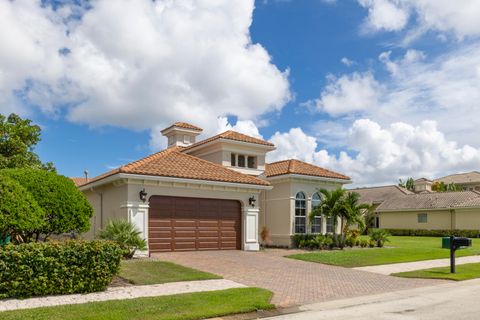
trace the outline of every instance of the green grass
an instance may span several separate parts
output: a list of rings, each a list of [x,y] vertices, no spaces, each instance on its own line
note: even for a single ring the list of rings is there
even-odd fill
[[[179,320],[202,319],[240,313],[252,312],[258,310],[264,310],[274,308],[270,303],[272,292],[257,288],[237,288],[225,290],[185,294],[159,297],[124,300],[116,300],[83,304],[40,308],[14,311],[0,312],[0,319],[5,320],[119,320],[125,319],[134,320],[172,319]]]
[[[327,251],[319,251],[310,253],[298,254],[287,256],[290,258],[313,262],[342,266],[347,267],[356,267],[398,263],[445,258],[449,258],[449,250],[441,248],[442,237],[404,237],[392,236],[384,248],[351,249]],[[467,249],[458,250],[456,254],[460,256],[476,255],[480,254],[480,239],[473,239],[472,247]]]
[[[418,278],[441,279],[452,280],[459,281],[480,278],[480,263],[471,263],[469,264],[457,265],[455,274],[450,274],[450,267],[443,267],[412,271],[392,274],[392,275],[400,277],[411,278]]]
[[[121,268],[119,276],[133,284],[140,285],[145,285],[158,284],[172,282],[216,279],[221,279],[221,277],[214,274],[208,273],[178,265],[173,263],[155,260],[131,260],[129,261],[122,261]]]

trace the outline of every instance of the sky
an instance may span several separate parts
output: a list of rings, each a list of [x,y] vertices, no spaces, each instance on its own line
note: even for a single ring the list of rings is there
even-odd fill
[[[176,121],[188,122],[204,128],[202,138],[230,129],[272,141],[278,148],[268,154],[268,161],[296,158],[351,176],[355,186],[391,184],[411,176],[433,178],[453,173],[480,169],[480,4],[479,0],[177,0],[63,0],[0,0],[0,114],[15,112],[42,126],[42,140],[36,148],[42,161],[53,161],[59,173],[69,176],[82,176],[85,169],[93,176],[165,148],[166,140],[159,131]]]

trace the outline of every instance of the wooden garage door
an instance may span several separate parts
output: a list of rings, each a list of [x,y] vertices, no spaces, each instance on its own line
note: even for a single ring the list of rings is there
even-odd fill
[[[149,246],[150,252],[174,251],[241,249],[241,207],[239,201],[212,199],[178,197],[152,196],[149,203]]]

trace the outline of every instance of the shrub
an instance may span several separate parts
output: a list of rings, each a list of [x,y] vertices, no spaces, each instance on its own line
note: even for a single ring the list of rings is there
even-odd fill
[[[57,174],[53,172],[48,172],[44,170],[28,169],[5,169],[0,172],[14,179],[30,192],[39,205],[45,212],[45,223],[37,235],[37,240],[41,233],[47,237],[51,234],[58,234],[74,232],[85,232],[89,230],[90,226],[90,220],[94,211],[84,195],[69,178]]]
[[[419,236],[438,237],[455,236],[473,238],[480,238],[480,230],[467,230],[463,229],[447,230],[438,230],[416,229],[383,229],[389,232],[393,236]]]
[[[377,243],[373,240],[369,240],[368,242],[368,246],[371,248],[374,248],[376,244]]]
[[[113,276],[118,273],[122,252],[118,245],[109,241],[97,241],[78,241],[31,243],[16,245],[10,244],[0,248],[0,298],[23,298],[32,296],[83,293],[94,292],[104,290],[111,281]]]
[[[371,241],[374,241],[378,247],[383,247],[385,243],[385,242],[389,242],[388,236],[389,238],[390,234],[386,231],[381,229],[375,229],[377,230],[372,230],[370,233],[370,237]]]
[[[300,246],[300,242],[303,240],[311,240],[315,238],[317,236],[314,234],[295,234],[291,236],[292,247],[295,248],[301,248]]]
[[[6,176],[0,175],[0,240],[4,241],[9,235],[12,241],[26,241],[38,230],[44,225],[44,213],[30,193],[16,181]]]
[[[132,258],[137,250],[146,250],[147,248],[146,241],[140,237],[141,232],[137,230],[133,224],[123,219],[118,220],[113,220],[109,221],[107,225],[104,229],[99,231],[98,238],[102,239],[109,240],[116,242],[121,248],[123,253],[124,258],[128,259]]]
[[[365,239],[361,239],[360,242],[360,246],[363,248],[367,248],[365,247],[369,246],[369,241]]]

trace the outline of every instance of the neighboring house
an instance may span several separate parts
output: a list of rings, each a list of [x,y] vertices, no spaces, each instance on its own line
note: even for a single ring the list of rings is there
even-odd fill
[[[265,160],[268,152],[276,149],[272,143],[233,131],[228,131],[198,142],[195,141],[202,129],[187,123],[178,122],[163,130],[162,134],[168,139],[168,148],[93,178],[72,178],[85,194],[94,208],[95,214],[90,232],[85,235],[90,238],[111,219],[127,219],[135,224],[148,243],[149,252],[188,250],[228,249],[259,250],[259,232],[263,226],[268,227],[273,245],[290,245],[290,236],[294,233],[324,233],[332,230],[332,223],[318,216],[311,225],[307,217],[312,208],[320,203],[322,197],[316,192],[318,188],[334,189],[352,181],[347,176],[296,160],[288,160],[267,164]]]
[[[415,191],[416,193],[425,192],[432,192],[432,185],[436,183],[440,183],[442,182],[446,185],[454,184],[458,186],[465,191],[474,191],[472,190],[480,191],[480,172],[476,171],[471,172],[454,174],[432,180],[426,178],[422,178],[415,180],[414,185]]]
[[[424,190],[419,193],[414,193],[403,188],[394,185],[390,186],[367,188],[361,188],[351,190],[360,194],[360,202],[374,205],[377,218],[375,227],[389,229],[463,229],[480,230],[480,193],[475,191],[451,192],[429,192]]]

